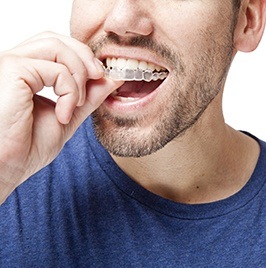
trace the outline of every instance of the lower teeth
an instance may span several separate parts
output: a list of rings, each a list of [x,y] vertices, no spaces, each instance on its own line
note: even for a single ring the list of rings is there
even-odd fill
[[[168,74],[168,72],[163,72],[165,71],[159,72],[153,72],[150,70],[144,70],[138,69],[134,70],[130,69],[121,69],[117,67],[111,68],[107,67],[104,71],[105,75],[104,76],[113,80],[118,81],[144,81],[148,82],[153,81],[162,80],[166,78]]]

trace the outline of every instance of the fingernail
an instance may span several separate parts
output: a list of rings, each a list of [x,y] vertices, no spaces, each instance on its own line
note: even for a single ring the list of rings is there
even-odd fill
[[[99,59],[95,58],[94,59],[94,64],[96,68],[99,72],[104,73],[104,68],[103,64]]]

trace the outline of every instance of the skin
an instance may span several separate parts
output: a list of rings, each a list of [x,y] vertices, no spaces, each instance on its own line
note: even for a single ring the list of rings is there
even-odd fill
[[[150,61],[158,62],[170,71],[169,77],[152,101],[142,105],[136,114],[136,108],[123,107],[125,114],[123,120],[130,122],[132,118],[137,119],[139,125],[133,127],[128,125],[125,133],[131,143],[139,136],[134,133],[140,134],[150,141],[151,133],[167,119],[169,110],[163,113],[162,118],[158,121],[158,113],[166,104],[173,108],[172,119],[181,112],[180,107],[187,107],[184,103],[186,94],[190,94],[187,111],[179,119],[180,125],[173,136],[166,141],[163,148],[155,148],[151,151],[138,150],[142,142],[137,141],[128,157],[120,157],[118,152],[110,151],[113,158],[120,167],[134,180],[150,191],[172,200],[187,203],[198,203],[215,201],[229,196],[241,189],[250,177],[257,161],[259,149],[255,141],[227,126],[224,122],[222,112],[222,93],[226,75],[232,59],[238,50],[250,51],[256,48],[262,35],[265,21],[265,0],[246,0],[242,3],[235,29],[232,33],[232,16],[231,1],[221,3],[209,0],[187,1],[178,1],[170,0],[166,2],[120,0],[114,1],[74,0],[71,22],[72,38],[52,33],[43,33],[28,40],[11,50],[0,53],[0,137],[1,141],[0,156],[0,203],[4,201],[13,190],[30,176],[52,161],[57,155],[65,143],[85,119],[100,106],[96,114],[108,113],[113,118],[122,117],[116,108],[110,108],[105,100],[110,93],[121,86],[124,82],[116,82],[103,78],[103,69],[95,57],[101,58],[108,54],[114,53],[131,57],[145,57]],[[162,46],[175,55],[174,61],[157,51],[130,44],[130,40],[144,37]],[[120,44],[108,44],[92,52],[88,45],[97,44],[97,40],[111,33],[119,37]],[[36,95],[45,86],[52,86],[59,97],[57,104]],[[101,133],[110,133],[119,141],[120,129],[111,121],[101,121]],[[174,106],[173,96],[180,99],[179,105]],[[205,58],[204,71],[198,72],[202,66],[201,60]],[[178,73],[176,67],[176,59],[180,63]],[[170,20],[169,10],[174,13]],[[160,139],[157,132],[155,140]],[[206,97],[201,98],[203,92]]]
[[[221,90],[232,59],[233,49],[232,43],[233,35],[233,16],[231,8],[221,16],[220,10],[224,9],[224,5],[215,3],[211,5],[207,3],[189,2],[176,3],[175,1],[170,1],[170,6],[177,14],[172,16],[177,20],[169,19],[169,4],[166,9],[161,4],[154,3],[153,15],[160,12],[155,18],[148,12],[150,4],[141,4],[140,12],[128,4],[122,11],[114,11],[102,24],[106,33],[99,32],[92,40],[94,50],[97,56],[107,49],[111,45],[113,49],[117,47],[127,49],[135,46],[135,56],[140,57],[145,54],[145,50],[151,51],[158,56],[158,62],[170,71],[169,76],[158,91],[158,96],[146,106],[137,109],[133,112],[117,113],[103,104],[94,114],[98,136],[106,148],[115,155],[126,157],[135,157],[144,156],[155,152],[180,135],[195,123],[211,101]],[[146,27],[149,31],[142,35],[130,33],[130,37],[126,35],[119,35],[117,28],[120,24],[130,28],[130,18],[143,17],[148,21]],[[116,17],[118,12],[122,12],[127,18],[126,22]],[[112,35],[116,34],[120,39],[114,43]],[[79,25],[79,31],[88,32],[86,25],[84,29]],[[105,43],[98,35],[107,35]],[[76,37],[74,21],[72,35]],[[134,39],[138,38],[138,46],[134,45]],[[166,25],[177,25],[174,30]],[[208,16],[208,21],[202,20],[202,16]],[[190,11],[190,16],[179,14],[186,14],[186,10]],[[145,16],[140,13],[147,9]],[[119,51],[119,55],[124,56],[123,51]],[[98,37],[101,41],[97,42]]]
[[[4,202],[10,193],[30,176],[51,162],[58,154],[65,143],[74,133],[78,127],[101,103],[121,83],[103,79],[103,73],[102,66],[94,59],[94,55],[87,46],[71,38],[48,32],[34,37],[13,49],[0,54],[0,107],[1,120],[0,127],[0,138],[2,142],[0,157],[0,168],[1,172],[0,183],[0,203]],[[36,94],[45,86],[54,86],[54,92],[59,96],[57,104]]]
[[[128,49],[133,49],[135,58],[142,58],[146,51],[150,51],[157,55],[156,61],[171,71],[168,79],[164,82],[155,99],[143,108],[139,106],[134,110],[121,113],[103,103],[94,114],[96,132],[101,142],[109,151],[118,165],[134,180],[147,189],[166,198],[185,203],[199,203],[215,201],[227,197],[240,190],[252,174],[259,152],[258,145],[252,140],[228,127],[224,122],[221,105],[223,88],[228,70],[236,52],[235,43],[235,19],[231,2],[195,1],[167,1],[167,4],[154,1],[112,1],[108,4],[104,1],[94,2],[94,15],[88,15],[90,1],[75,0],[71,24],[72,36],[92,47],[96,55],[100,56],[114,49],[117,56],[126,57]],[[245,165],[247,169],[239,171],[237,167]],[[154,46],[146,45],[148,41],[155,43]],[[154,49],[157,46],[163,47],[163,51]],[[140,45],[134,45],[137,38]],[[172,9],[172,16],[168,15]]]

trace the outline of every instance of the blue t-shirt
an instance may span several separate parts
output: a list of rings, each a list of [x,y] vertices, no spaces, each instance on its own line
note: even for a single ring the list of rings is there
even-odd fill
[[[97,267],[101,268],[114,267],[161,267],[216,267],[266,267],[266,144],[260,140],[261,153],[255,170],[251,178],[241,191],[227,199],[208,204],[190,205],[175,203],[148,192],[125,175],[113,161],[109,154],[95,139],[89,118],[79,129],[74,136],[66,145],[54,162],[33,176],[17,189],[13,193],[0,208],[0,267],[18,267],[22,268],[43,267],[47,268],[52,267]]]

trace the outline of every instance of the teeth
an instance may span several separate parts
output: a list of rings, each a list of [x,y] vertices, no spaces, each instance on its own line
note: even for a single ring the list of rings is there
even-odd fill
[[[128,97],[124,98],[126,97],[115,96],[114,94],[113,98],[120,101],[120,102],[127,103],[136,101],[140,99],[141,98],[136,98]]]
[[[140,61],[131,59],[117,58],[119,59],[113,58],[107,58],[106,61],[105,73],[105,77],[107,77],[113,80],[124,81],[144,81],[148,82],[153,81],[157,81],[158,79],[162,80],[166,78],[168,74],[167,70],[164,68],[144,61]]]
[[[154,64],[143,61],[139,61],[134,59],[114,58],[107,58],[106,61],[106,67],[108,68],[112,68],[117,67],[121,69],[125,68],[136,70],[134,69],[139,69],[144,70],[148,69],[152,71],[160,71],[165,70],[164,68],[158,65],[154,65]]]
[[[116,61],[117,66],[115,66],[121,69],[124,69],[122,68],[126,67],[127,61],[126,59],[121,58],[117,59],[117,63]],[[113,64],[112,66],[114,66]]]
[[[144,70],[148,69],[148,63],[144,61],[140,61],[142,62],[139,62],[139,64],[138,68]]]
[[[147,69],[152,70],[150,71],[154,71],[156,69],[154,64],[150,63],[148,63]]]
[[[138,68],[139,64],[140,63],[136,60],[135,60],[129,59],[131,60],[127,60],[126,63],[126,67],[129,69],[133,69],[133,70]],[[112,67],[114,67],[113,65]]]

